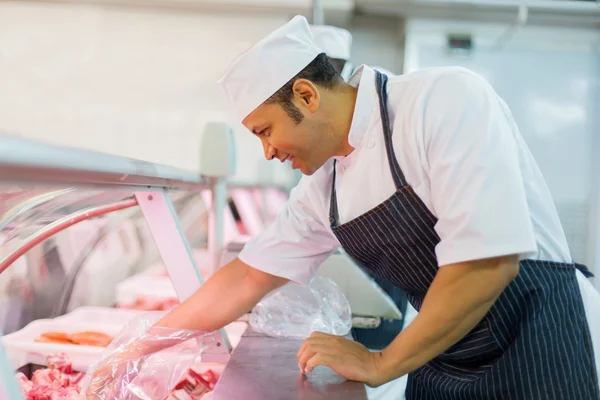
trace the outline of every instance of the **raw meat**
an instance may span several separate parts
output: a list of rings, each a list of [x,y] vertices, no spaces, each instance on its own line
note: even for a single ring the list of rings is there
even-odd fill
[[[178,400],[197,399],[212,391],[217,383],[218,377],[212,370],[208,370],[203,373],[198,372],[192,368],[190,368],[187,373],[179,383],[175,387],[167,399],[168,400]]]
[[[26,400],[80,400],[81,385],[85,374],[80,372],[73,372],[70,360],[63,352],[47,357],[49,368],[36,370],[33,375],[31,381],[22,373],[17,373],[16,378]],[[217,383],[218,377],[211,369],[202,373],[190,368],[184,377],[175,387],[165,400],[195,400],[200,399],[206,394],[212,391]],[[145,390],[151,390],[153,385],[152,378],[147,382],[141,383]],[[157,391],[165,392],[157,387]]]
[[[82,382],[85,377],[85,374],[81,372],[76,372],[70,376],[70,386],[74,387],[78,387],[81,388],[81,386]]]
[[[85,332],[78,332],[70,334],[62,332],[47,332],[43,334],[34,341],[38,342],[43,342],[67,344],[106,347],[112,341],[113,337],[101,332],[87,331]]]
[[[80,345],[98,346],[105,347],[109,345],[113,338],[109,335],[99,332],[88,331],[86,332],[81,332],[75,333],[70,335],[71,340]]]
[[[193,398],[186,390],[182,389],[178,390],[175,390],[172,392],[170,394],[165,400],[194,400],[194,396]]]
[[[70,360],[65,353],[56,353],[58,354],[51,355],[47,357],[48,364],[51,369],[56,369],[66,374],[72,374],[72,365]]]
[[[21,373],[16,374],[17,380],[26,400],[80,400],[81,381],[84,374],[79,372],[73,373],[71,363],[67,356],[63,352],[58,354],[46,357],[50,368],[37,370],[34,373],[30,382],[25,375]]]
[[[167,298],[148,296],[138,296],[135,301],[135,302],[131,304],[121,305],[120,308],[129,309],[141,310],[146,311],[165,311],[170,309],[178,305],[180,301],[176,298],[172,298],[168,297]]]
[[[211,370],[207,370],[205,373],[201,374],[202,379],[206,382],[208,383],[210,391],[211,390],[213,390],[216,385],[218,378],[215,373]]]
[[[72,342],[68,334],[61,332],[47,332],[43,334],[35,341],[51,342],[54,343],[62,343],[71,344]]]
[[[31,390],[33,389],[33,384],[23,373],[19,372],[16,375],[16,377],[17,381],[20,388],[23,393],[27,393]]]

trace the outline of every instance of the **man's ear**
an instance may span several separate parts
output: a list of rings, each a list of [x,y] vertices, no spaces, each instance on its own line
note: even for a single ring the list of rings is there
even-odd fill
[[[311,81],[304,79],[299,79],[295,81],[292,89],[294,97],[299,104],[311,112],[315,112],[319,108],[320,102],[320,96],[319,92],[317,88]]]

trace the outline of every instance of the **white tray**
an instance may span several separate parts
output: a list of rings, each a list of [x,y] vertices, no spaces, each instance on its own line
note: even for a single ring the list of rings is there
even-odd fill
[[[70,333],[89,331],[96,331],[115,336],[121,330],[121,326],[99,323],[94,321],[78,322],[55,319],[35,320],[22,329],[3,337],[2,341],[11,362],[16,369],[29,363],[46,364],[46,357],[61,352],[66,353],[73,363],[73,369],[80,371],[86,371],[89,366],[97,360],[105,349],[104,347],[50,343],[39,343],[34,340],[46,332],[55,331]]]
[[[149,315],[166,313],[163,311],[145,311],[125,309],[119,309],[99,307],[80,307],[70,313],[54,319],[54,321],[58,321],[66,323],[73,323],[80,324],[86,321],[94,321],[100,324],[117,325],[120,329],[128,323],[131,319],[141,315]],[[248,326],[248,322],[236,321],[224,327],[233,348],[237,346]]]
[[[165,312],[161,311],[147,311],[127,309],[122,309],[103,307],[79,307],[71,312],[62,316],[53,319],[56,321],[80,323],[87,321],[93,321],[102,324],[115,325],[121,328],[127,324],[132,319],[140,315],[146,314],[151,315],[154,313],[160,314]]]

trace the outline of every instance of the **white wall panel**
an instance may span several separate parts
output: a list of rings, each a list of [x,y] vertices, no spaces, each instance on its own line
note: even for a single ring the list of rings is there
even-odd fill
[[[405,67],[407,71],[423,67],[450,65],[459,65],[472,69],[486,78],[509,105],[521,131],[543,173],[555,201],[575,260],[594,266],[600,259],[596,257],[598,224],[594,219],[597,206],[594,194],[599,176],[592,173],[599,149],[595,149],[600,131],[597,115],[600,111],[600,57],[599,53],[600,31],[530,27],[526,26],[502,47],[496,47],[496,41],[505,31],[508,26],[440,21],[414,20],[407,23]],[[458,55],[447,50],[446,43],[447,33],[465,33],[473,35],[474,49],[470,55]]]

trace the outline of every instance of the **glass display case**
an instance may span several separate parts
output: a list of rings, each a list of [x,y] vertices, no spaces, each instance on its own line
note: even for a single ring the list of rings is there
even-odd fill
[[[116,334],[127,318],[139,311],[164,310],[190,296],[218,266],[223,240],[223,218],[227,205],[225,194],[225,178],[230,170],[229,165],[211,165],[209,175],[94,152],[52,146],[8,136],[0,136],[0,327],[4,336],[0,348],[0,366],[2,373],[0,398],[23,399],[22,393],[15,379],[15,371],[42,364],[53,348],[50,344],[40,342],[39,329],[60,330],[60,327],[82,325],[82,329],[93,330],[106,324],[106,330]],[[232,347],[225,329],[217,333],[217,339],[203,354],[203,361],[226,363]],[[73,354],[81,371],[97,353],[81,345]],[[229,157],[214,157],[213,163],[229,164]],[[153,295],[164,300],[161,304],[147,299]],[[213,151],[224,149],[221,141]]]
[[[70,359],[72,370],[84,373],[100,358],[103,347],[57,342],[56,333],[70,337],[83,331],[115,336],[133,318],[143,312],[167,310],[192,294],[223,263],[236,255],[249,235],[259,233],[285,204],[287,193],[280,188],[254,187],[227,187],[226,178],[231,170],[226,150],[220,135],[211,152],[212,141],[204,142],[201,174],[99,153],[51,146],[0,135],[0,327],[2,331],[0,350],[0,399],[23,399],[22,380],[17,381],[16,374],[34,375],[51,363],[47,357],[65,352]],[[331,371],[320,372],[301,381],[295,356],[301,341],[270,338],[247,329],[248,323],[242,318],[215,333],[215,340],[202,352],[201,360],[190,367],[217,375],[210,388],[213,399],[256,398],[281,398],[283,392],[301,398],[320,398],[329,395],[366,399],[365,385],[341,380]],[[338,255],[322,271],[340,271],[348,282],[363,279],[348,279],[348,260]],[[365,294],[369,292],[355,287],[343,289]]]

